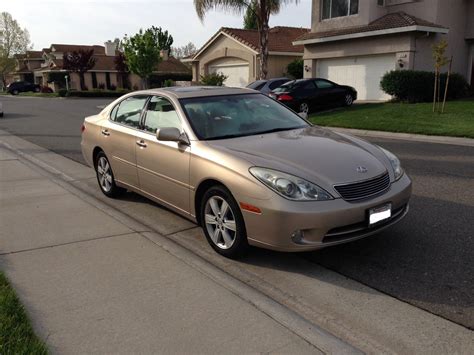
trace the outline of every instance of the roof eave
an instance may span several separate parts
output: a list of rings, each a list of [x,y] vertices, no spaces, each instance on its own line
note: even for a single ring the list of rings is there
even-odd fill
[[[292,43],[295,45],[301,45],[316,44],[344,40],[361,38],[394,34],[410,32],[424,32],[445,34],[449,33],[449,29],[445,28],[428,26],[423,26],[415,25],[413,26],[400,27],[389,29],[381,30],[355,33],[343,35],[333,36],[318,38],[303,40],[298,40]]]

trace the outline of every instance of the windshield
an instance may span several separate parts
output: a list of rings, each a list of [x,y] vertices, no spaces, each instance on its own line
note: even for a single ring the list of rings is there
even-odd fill
[[[290,81],[273,90],[274,93],[287,92],[301,85],[301,81],[297,80],[292,80],[294,81]]]
[[[232,95],[209,97],[204,97],[181,99],[180,101],[191,125],[198,138],[202,140],[222,139],[246,136],[281,131],[305,127],[310,125],[295,113],[279,103],[262,94],[244,94],[242,95]]]

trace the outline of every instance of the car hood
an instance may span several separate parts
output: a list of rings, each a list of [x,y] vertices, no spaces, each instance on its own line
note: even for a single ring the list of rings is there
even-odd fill
[[[376,147],[364,141],[345,135],[339,134],[317,126],[267,134],[257,135],[224,140],[208,141],[210,145],[220,150],[225,149],[231,154],[247,160],[251,165],[274,169],[295,175],[330,189],[335,184],[359,181],[369,179],[380,175],[386,172],[389,165],[383,153]],[[365,172],[359,172],[359,167],[363,167]]]

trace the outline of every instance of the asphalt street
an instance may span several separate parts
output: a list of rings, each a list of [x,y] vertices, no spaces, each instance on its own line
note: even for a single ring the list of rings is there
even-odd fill
[[[473,230],[474,202],[474,148],[461,146],[373,138],[369,140],[394,152],[399,156],[406,171],[413,180],[414,188],[410,212],[404,221],[376,236],[356,242],[311,253],[300,254],[300,257],[309,260],[399,299],[474,330],[474,234]],[[79,162],[83,162],[80,150],[80,128],[84,117],[98,112],[100,107],[111,101],[106,99],[61,99],[21,98],[0,96],[4,106],[5,116],[0,122],[0,128],[50,150]]]

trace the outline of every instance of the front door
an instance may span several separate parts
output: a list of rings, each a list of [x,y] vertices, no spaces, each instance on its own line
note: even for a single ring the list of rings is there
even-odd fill
[[[157,141],[156,132],[158,128],[175,127],[183,131],[181,120],[172,103],[166,98],[159,96],[153,96],[148,103],[144,115],[144,123],[142,129],[137,133],[136,140],[137,169],[141,190],[173,208],[186,213],[190,211],[189,165],[190,161],[190,147],[174,142]]]
[[[136,157],[135,153],[136,139],[136,135],[140,122],[140,118],[148,96],[140,95],[129,97],[118,104],[113,108],[110,114],[109,120],[105,122],[101,128],[101,146],[109,159],[116,180],[123,183],[137,188],[139,187],[136,166]]]

